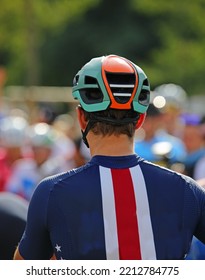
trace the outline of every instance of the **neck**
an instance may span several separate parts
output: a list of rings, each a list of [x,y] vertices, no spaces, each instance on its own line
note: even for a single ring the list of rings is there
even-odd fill
[[[89,143],[91,156],[99,155],[112,156],[122,156],[127,155],[134,154],[134,147],[133,138],[129,138],[125,135],[116,136],[114,135],[106,136],[98,135],[94,135],[91,131],[88,135],[88,139],[87,137]]]

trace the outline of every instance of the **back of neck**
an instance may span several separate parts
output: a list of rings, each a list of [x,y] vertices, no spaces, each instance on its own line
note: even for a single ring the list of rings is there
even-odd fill
[[[113,135],[109,136],[93,135],[93,133],[91,137],[88,137],[88,140],[90,148],[91,156],[99,155],[112,156],[122,156],[127,155],[134,154],[134,142],[133,138],[128,138],[128,136],[124,135],[117,136]]]

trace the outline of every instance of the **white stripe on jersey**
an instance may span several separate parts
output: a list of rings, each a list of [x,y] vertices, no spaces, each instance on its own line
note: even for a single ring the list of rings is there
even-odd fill
[[[99,168],[100,172],[101,188],[102,193],[103,215],[104,221],[105,237],[106,255],[108,260],[119,260],[118,243],[117,229],[116,218],[115,206],[114,193],[112,179],[111,175],[111,171],[109,168],[105,168],[101,166]]]
[[[141,251],[141,255],[143,260],[156,260],[156,253],[155,249],[153,233],[150,215],[149,203],[148,200],[146,187],[143,174],[138,164],[137,166],[130,168],[131,175],[133,182],[134,187],[135,197],[137,208],[138,227],[139,233]]]

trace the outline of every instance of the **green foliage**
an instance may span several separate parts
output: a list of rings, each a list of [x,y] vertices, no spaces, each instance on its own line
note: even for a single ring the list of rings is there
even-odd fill
[[[114,0],[19,0],[12,1],[1,0],[0,19],[0,57],[6,55],[6,62],[9,74],[8,84],[21,84],[64,85],[71,85],[73,77],[80,67],[92,57],[107,54],[114,53],[128,57],[143,68],[149,77],[153,88],[161,83],[173,82],[179,84],[190,94],[203,93],[205,86],[204,74],[205,70],[205,0],[185,1],[174,0],[170,1],[158,0],[128,0],[124,1]]]
[[[205,8],[205,4],[204,0],[190,1],[183,0],[179,1],[175,0],[169,1],[158,0],[154,1],[146,0],[141,1],[133,0],[133,6],[138,12],[140,11],[146,15],[150,15],[150,20],[158,18],[155,22],[155,27],[160,43],[160,47],[154,48],[149,54],[146,64],[148,74],[152,77],[153,86],[163,83],[172,82],[179,84],[184,87],[188,94],[194,94],[203,93],[205,86],[203,79],[205,68],[205,42],[204,38],[205,34],[205,20],[204,16]]]
[[[0,54],[6,51],[9,55],[9,58],[7,62],[8,73],[9,75],[8,84],[37,84],[39,80],[41,65],[41,59],[39,56],[39,51],[45,39],[46,32],[56,33],[61,31],[71,19],[79,16],[87,10],[91,6],[96,5],[99,1],[91,0],[34,0],[36,1],[28,0],[17,0],[13,1],[1,0],[0,19]]]
[[[87,11],[83,17],[74,19],[63,32],[54,37],[48,36],[47,41],[42,50],[42,57],[46,60],[45,67],[49,64],[51,69],[59,69],[54,73],[50,72],[43,68],[43,80],[46,84],[51,80],[54,84],[67,85],[72,85],[72,80],[75,74],[82,65],[94,56],[100,56],[113,53],[124,56],[126,56],[140,64],[146,58],[147,54],[152,47],[157,45],[156,37],[153,31],[152,23],[145,17],[133,11],[129,1],[120,2],[116,0],[105,0],[100,2],[98,6],[95,6]],[[148,32],[144,32],[144,28],[142,24],[145,19],[146,27]]]

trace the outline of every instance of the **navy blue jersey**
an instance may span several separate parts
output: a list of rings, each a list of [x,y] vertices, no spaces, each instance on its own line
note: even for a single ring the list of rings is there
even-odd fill
[[[149,260],[160,259],[184,259],[189,250],[193,234],[205,244],[205,191],[196,184],[192,179],[143,160],[136,155],[114,157],[102,156],[95,156],[86,165],[74,170],[44,179],[37,187],[31,200],[28,215],[26,229],[19,246],[20,254],[26,259],[49,259],[54,252],[57,259],[72,259],[76,260],[93,259],[116,259],[137,259]]]

